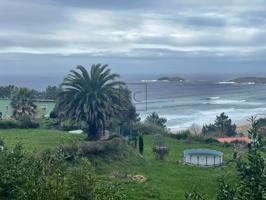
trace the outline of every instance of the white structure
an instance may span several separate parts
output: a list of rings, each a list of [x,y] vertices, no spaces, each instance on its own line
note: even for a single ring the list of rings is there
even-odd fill
[[[190,149],[184,151],[184,163],[193,165],[204,166],[217,166],[222,165],[223,161],[223,153],[219,151],[206,149]]]

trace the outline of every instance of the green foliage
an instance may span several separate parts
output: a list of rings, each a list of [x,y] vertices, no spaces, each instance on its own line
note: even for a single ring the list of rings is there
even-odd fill
[[[117,80],[119,75],[111,73],[111,70],[107,68],[109,66],[98,64],[92,66],[89,73],[84,67],[80,66],[77,67],[77,71],[72,70],[70,74],[65,78],[62,84],[62,90],[59,95],[56,105],[56,110],[59,117],[64,119],[75,120],[79,122],[84,121],[87,123],[87,127],[86,131],[88,134],[88,139],[92,139],[96,140],[99,139],[100,135],[105,129],[107,121],[112,117],[119,115],[123,110],[128,109],[128,103],[132,101],[125,94],[125,83]]]
[[[206,200],[205,195],[195,191],[191,192],[193,193],[186,193],[185,195],[185,199],[188,200]]]
[[[4,146],[4,142],[2,138],[0,138],[0,146]]]
[[[218,116],[216,116],[215,124],[203,125],[202,132],[205,135],[211,135],[222,136],[226,136],[231,137],[236,135],[236,125],[234,124],[232,124],[232,120],[226,115],[224,114],[226,113],[222,113]]]
[[[189,130],[184,130],[180,131],[177,133],[176,134],[170,133],[169,136],[178,140],[186,140],[191,134]]]
[[[0,86],[0,98],[7,99],[11,98],[12,91],[13,92],[16,88],[17,87],[13,85],[10,85],[6,86]]]
[[[160,116],[156,113],[154,112],[148,116],[147,117],[145,121],[145,122],[153,124],[155,124],[161,127],[166,128],[166,124],[167,120],[166,118],[158,117]]]
[[[231,137],[231,136],[235,136],[237,134],[236,131],[236,125],[232,123],[231,119],[223,113],[221,113],[219,117],[218,115],[216,118],[215,125],[218,130],[219,131],[220,131],[222,135],[225,135]]]
[[[140,130],[138,131],[142,134],[150,134],[154,135],[159,134],[166,134],[168,133],[166,129],[161,126],[158,125],[153,123],[146,122],[142,123],[141,122],[134,125],[137,127],[134,129]]]
[[[205,124],[205,126],[204,124],[202,128],[202,132],[204,135],[208,135],[213,134],[213,136],[216,132],[216,126],[213,124]]]
[[[28,115],[24,115],[20,117],[19,116],[18,123],[19,121],[19,126],[17,127],[22,128],[37,128],[39,127],[39,123],[35,121]]]
[[[49,115],[49,118],[54,119],[56,119],[58,117],[56,112],[55,111],[51,111]]]
[[[0,129],[6,129],[23,128],[37,128],[39,127],[39,123],[33,120],[30,116],[25,115],[18,118],[20,119],[17,120],[10,119],[6,120],[1,120],[0,123]]]
[[[218,192],[216,199],[217,200],[235,200],[235,191],[231,189],[231,187],[225,182],[224,178],[220,180]]]
[[[154,141],[152,149],[154,154],[157,159],[164,160],[165,156],[169,153],[169,150],[167,146],[166,147],[165,139],[163,135],[158,134],[154,136]]]
[[[107,183],[96,176],[88,160],[77,157],[69,164],[65,159],[65,154],[59,149],[54,152],[45,152],[37,157],[28,156],[23,151],[21,145],[17,145],[12,151],[5,149],[0,152],[0,195],[2,199],[35,200],[45,200],[47,199],[52,200],[63,199],[61,200],[76,199],[89,199],[93,200],[104,199],[118,199],[116,200],[124,199],[124,195],[117,189],[114,184]]]
[[[252,128],[248,131],[251,138],[251,142],[248,146],[249,148],[246,157],[243,157],[235,153],[235,160],[240,181],[236,184],[235,195],[233,190],[228,187],[226,183],[222,183],[222,185],[219,190],[218,196],[224,197],[229,195],[231,199],[242,200],[264,200],[266,197],[266,184],[265,163],[264,159],[261,154],[261,150],[263,147],[263,143],[258,132],[258,123],[253,117],[251,120],[252,124]]]
[[[11,105],[13,109],[13,114],[12,114],[15,119],[18,119],[23,116],[26,115],[33,117],[36,113],[37,106],[35,105],[33,100],[34,98],[33,91],[27,88],[18,88],[12,92],[11,103]]]
[[[80,151],[80,153],[85,156],[94,155],[118,153],[122,153],[121,151],[126,144],[124,140],[118,137],[113,138],[113,139],[105,141],[84,141],[79,145]]]
[[[5,129],[18,128],[19,126],[19,125],[18,121],[10,119],[11,120],[0,120],[0,129]]]
[[[81,128],[81,124],[80,126],[76,121],[68,120],[65,120],[61,121],[60,125],[60,129],[64,131],[66,131],[77,130]]]
[[[45,99],[56,100],[56,99],[58,96],[60,92],[60,88],[59,88],[56,86],[49,86],[46,88],[46,92],[45,90],[43,98]]]
[[[144,140],[142,135],[139,135],[139,141],[138,139],[139,143],[139,153],[142,154],[143,154],[144,148]]]

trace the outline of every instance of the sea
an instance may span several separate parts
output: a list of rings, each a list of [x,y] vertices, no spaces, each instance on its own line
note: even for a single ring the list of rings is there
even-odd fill
[[[167,127],[173,130],[180,130],[189,128],[193,124],[202,125],[214,122],[216,116],[223,112],[231,118],[234,123],[240,124],[244,123],[252,116],[262,117],[266,116],[266,85],[251,83],[240,84],[228,81],[231,79],[239,77],[239,75],[231,74],[219,75],[199,75],[183,74],[179,76],[187,80],[183,82],[167,82],[157,81],[158,78],[164,76],[175,76],[175,74],[139,75],[125,75],[121,77],[127,84],[132,93],[133,101],[140,116],[144,120],[150,113],[155,112],[167,119]],[[49,85],[57,85],[62,81],[63,77],[59,76],[21,77],[0,77],[0,85],[15,84],[15,85],[31,87],[32,88],[42,90]]]

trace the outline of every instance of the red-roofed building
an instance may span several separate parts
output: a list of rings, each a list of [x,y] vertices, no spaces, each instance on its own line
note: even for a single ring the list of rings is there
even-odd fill
[[[245,136],[243,137],[229,137],[217,138],[217,140],[221,143],[225,143],[225,142],[229,143],[237,141],[240,142],[250,143],[251,141],[251,139],[249,137]]]

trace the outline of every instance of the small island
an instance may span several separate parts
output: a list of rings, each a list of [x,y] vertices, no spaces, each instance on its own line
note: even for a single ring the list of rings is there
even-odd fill
[[[184,82],[185,80],[186,79],[176,76],[174,77],[162,77],[158,78],[158,81],[173,82]]]
[[[230,80],[230,82],[240,83],[244,84],[242,83],[246,84],[247,83],[252,84],[250,83],[255,84],[266,84],[266,77],[241,77],[234,79]]]

